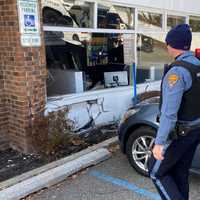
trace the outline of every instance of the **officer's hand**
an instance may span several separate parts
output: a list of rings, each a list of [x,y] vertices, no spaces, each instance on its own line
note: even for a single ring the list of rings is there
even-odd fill
[[[153,156],[158,160],[163,160],[164,159],[163,154],[163,150],[164,146],[162,145],[154,145],[152,152],[153,152]]]

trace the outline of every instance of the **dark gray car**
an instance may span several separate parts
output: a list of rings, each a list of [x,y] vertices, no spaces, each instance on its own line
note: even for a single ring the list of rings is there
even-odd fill
[[[126,154],[129,161],[132,166],[140,173],[144,175],[148,175],[147,163],[149,158],[151,154],[151,151],[159,124],[157,121],[157,116],[159,112],[159,97],[152,97],[136,105],[132,108],[127,111],[123,117],[120,123],[119,128],[119,139],[122,152]],[[195,172],[200,174],[200,145],[199,145],[193,160],[191,171]]]

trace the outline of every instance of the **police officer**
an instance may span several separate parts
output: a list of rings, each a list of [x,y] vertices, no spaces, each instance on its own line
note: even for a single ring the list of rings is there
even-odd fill
[[[155,141],[155,144],[152,151],[152,155],[149,161],[149,170],[150,176],[158,191],[162,199],[167,200],[189,200],[189,182],[188,184],[189,169],[196,149],[199,142],[200,134],[200,60],[196,58],[190,50],[192,36],[189,25],[185,24],[181,24],[171,29],[166,36],[166,42],[169,55],[173,57],[175,60],[168,68],[163,77],[161,87],[161,109],[160,124]]]

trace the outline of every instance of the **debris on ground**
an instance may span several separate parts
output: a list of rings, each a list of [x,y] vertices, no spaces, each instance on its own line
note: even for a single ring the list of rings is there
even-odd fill
[[[9,150],[1,151],[0,154],[0,181],[3,181],[9,178],[13,177],[22,173],[26,171],[28,171],[38,167],[44,164],[45,164],[44,158],[43,160],[40,155],[32,155],[34,154],[26,155],[18,152],[18,151],[11,149],[7,149]]]
[[[47,156],[43,157],[45,156],[30,154],[26,155],[12,149],[9,149],[4,151],[0,151],[0,182],[16,176],[26,172],[42,166],[51,162],[62,158],[68,156],[72,154],[80,151],[90,146],[101,142],[112,137],[116,136],[117,132],[117,128],[115,124],[111,124],[113,125],[107,125],[102,127],[98,127],[94,128],[88,132],[86,130],[83,134],[82,133],[78,139],[73,141],[71,146],[59,146],[57,150],[51,154]],[[111,147],[110,152],[114,151],[111,149],[116,149],[116,147]]]
[[[119,148],[119,144],[111,144],[108,148],[108,152],[109,151],[112,153],[118,152],[116,151],[119,150],[120,146]]]

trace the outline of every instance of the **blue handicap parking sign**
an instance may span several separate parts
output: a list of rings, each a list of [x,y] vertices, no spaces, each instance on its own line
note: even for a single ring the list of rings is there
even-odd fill
[[[34,27],[35,25],[35,16],[33,15],[24,15],[24,23],[25,27]]]

